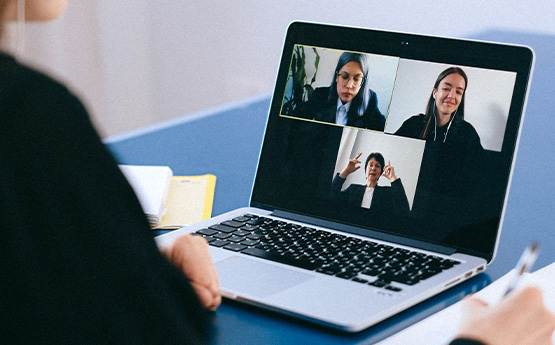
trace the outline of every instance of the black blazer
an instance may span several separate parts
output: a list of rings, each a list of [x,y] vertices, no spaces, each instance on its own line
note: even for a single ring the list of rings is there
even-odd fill
[[[10,322],[0,322],[1,338],[17,344],[35,343],[124,344],[201,344],[208,343],[211,326],[211,314],[203,308],[185,276],[162,256],[153,239],[149,224],[131,187],[95,131],[81,102],[63,86],[44,75],[19,65],[13,58],[0,54],[0,114],[2,121],[0,128],[0,227],[2,234],[0,276],[3,280],[0,289],[2,312],[10,317]]]
[[[376,186],[374,192],[371,205],[369,210],[376,212],[392,213],[400,215],[409,215],[410,209],[404,188],[400,178],[391,183],[391,187],[380,186]],[[350,205],[360,207],[362,202],[366,187],[365,185],[352,184],[343,191],[341,189],[345,181],[337,173],[332,182],[331,191],[332,198],[336,201],[346,203]]]
[[[337,107],[337,98],[329,102],[328,97],[330,87],[322,87],[316,89],[303,109],[301,116],[322,122],[335,123]],[[383,131],[385,126],[385,116],[381,114],[378,108],[378,102],[376,92],[369,90],[370,95],[368,107],[361,117],[356,112],[356,104],[352,104],[347,115],[348,119],[347,126],[370,129],[379,131]]]

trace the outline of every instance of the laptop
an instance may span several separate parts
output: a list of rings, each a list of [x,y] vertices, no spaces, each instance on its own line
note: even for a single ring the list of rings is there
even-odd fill
[[[224,297],[349,332],[361,331],[484,271],[496,256],[535,55],[529,47],[302,22],[294,22],[288,27],[249,205],[155,238],[159,246],[169,245],[175,237],[185,233],[195,233],[208,239]]]

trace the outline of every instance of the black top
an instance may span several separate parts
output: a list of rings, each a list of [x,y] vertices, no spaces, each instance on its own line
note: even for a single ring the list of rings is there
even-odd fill
[[[482,179],[480,167],[483,166],[483,148],[478,134],[472,125],[456,115],[451,125],[447,124],[436,128],[432,122],[425,139],[426,143],[412,209],[412,216],[418,223],[417,228],[429,233],[432,237],[446,245],[466,246],[468,242],[477,237],[471,236],[468,229],[479,219],[481,190],[480,185]],[[426,125],[426,119],[422,113],[408,118],[394,134],[398,135],[420,139]],[[461,237],[469,239],[464,241]]]
[[[370,208],[371,211],[384,214],[407,215],[410,211],[409,205],[404,188],[400,178],[392,182],[390,186],[375,186],[372,201]],[[334,202],[346,203],[355,207],[361,207],[362,202],[366,189],[366,185],[350,184],[343,192],[341,189],[346,180],[337,173],[332,181],[331,192],[330,196]]]
[[[337,97],[331,100],[329,98],[330,87],[322,87],[314,90],[313,94],[308,101],[303,107],[299,114],[299,116],[324,122],[335,123],[337,108]],[[353,100],[347,115],[347,126],[370,129],[378,131],[383,131],[385,126],[385,116],[380,113],[378,106],[378,101],[376,93],[372,90],[368,90],[369,94],[367,107],[365,111],[362,115],[357,114],[356,111],[358,106],[357,99]]]
[[[464,145],[467,147],[475,149],[482,149],[479,136],[473,126],[466,121],[455,116],[450,127],[448,124],[437,127],[437,135],[435,132],[435,128],[432,124],[425,139],[439,142],[452,143],[454,142],[458,145]],[[413,138],[420,138],[424,130],[426,123],[426,119],[423,113],[411,117],[405,121],[402,125],[394,134]]]
[[[0,296],[0,309],[4,316],[0,322],[1,338],[14,344],[33,343],[72,344],[107,343],[151,344],[162,343],[198,344],[207,342],[210,331],[210,313],[203,309],[186,278],[161,255],[154,242],[146,219],[132,189],[119,170],[115,161],[100,140],[79,100],[64,87],[47,76],[20,65],[11,57],[0,54],[0,227],[2,235],[0,245]]]

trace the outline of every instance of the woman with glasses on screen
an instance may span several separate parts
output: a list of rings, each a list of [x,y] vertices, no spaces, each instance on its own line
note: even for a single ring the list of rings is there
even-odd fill
[[[384,131],[385,118],[378,109],[378,100],[375,92],[370,89],[368,78],[368,63],[366,55],[355,53],[345,52],[339,58],[330,87],[317,88],[308,101],[303,111],[303,117],[309,118],[318,121],[332,123],[339,125],[370,129],[378,131]]]

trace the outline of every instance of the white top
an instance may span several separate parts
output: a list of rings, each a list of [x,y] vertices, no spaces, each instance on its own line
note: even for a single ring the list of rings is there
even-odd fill
[[[374,191],[374,187],[366,187],[366,189],[362,200],[361,207],[364,208],[369,209],[371,205]]]

